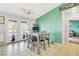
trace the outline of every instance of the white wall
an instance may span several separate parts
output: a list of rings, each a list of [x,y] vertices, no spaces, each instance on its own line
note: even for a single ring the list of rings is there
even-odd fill
[[[35,21],[29,18],[19,16],[6,13],[2,12],[0,12],[0,16],[4,16],[5,18],[5,25],[1,25],[0,23],[0,41],[4,41],[5,39],[5,43],[7,43],[11,42],[8,37],[8,26],[9,20],[16,20],[17,22],[17,37],[16,41],[21,40],[20,37],[20,33],[19,28],[20,26],[19,25],[21,20],[27,22],[27,30],[29,28],[30,30],[32,26]]]

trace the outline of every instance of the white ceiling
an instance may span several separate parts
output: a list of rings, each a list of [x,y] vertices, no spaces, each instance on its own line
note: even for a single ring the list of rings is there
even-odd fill
[[[25,17],[27,17],[29,16],[25,13],[24,12],[22,9],[25,8],[31,8],[32,9],[32,13],[29,17],[33,18],[34,19],[35,19],[46,13],[52,9],[60,5],[62,3],[0,3],[0,11],[12,14]]]

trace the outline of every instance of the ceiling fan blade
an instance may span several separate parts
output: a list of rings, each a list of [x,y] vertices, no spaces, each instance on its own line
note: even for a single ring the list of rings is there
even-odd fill
[[[32,8],[27,9],[23,8],[21,9],[26,15],[26,13],[29,14],[33,14],[34,12],[30,9]]]

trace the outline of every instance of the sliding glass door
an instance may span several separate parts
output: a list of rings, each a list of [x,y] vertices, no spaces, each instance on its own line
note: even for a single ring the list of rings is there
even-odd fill
[[[25,21],[21,21],[20,24],[20,39],[23,40],[24,40],[24,36],[26,36],[27,28],[27,23]]]
[[[17,35],[17,21],[10,20],[8,24],[8,39],[11,43],[12,39],[13,34],[15,38],[14,42],[17,38],[16,39]]]

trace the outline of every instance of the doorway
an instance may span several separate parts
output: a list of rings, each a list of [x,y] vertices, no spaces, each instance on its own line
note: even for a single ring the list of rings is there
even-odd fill
[[[62,40],[63,40],[63,42],[65,42],[65,40],[67,40],[71,42],[71,41],[76,43],[79,43],[79,39],[78,36],[79,35],[78,32],[79,30],[78,31],[73,31],[73,28],[74,28],[74,30],[77,30],[79,26],[78,24],[75,24],[76,22],[79,22],[79,6],[76,6],[77,7],[69,8],[69,9],[62,11],[62,15],[63,17],[62,17]],[[75,24],[75,26],[73,24]],[[74,27],[73,27],[74,26]]]
[[[26,35],[27,31],[27,22],[25,21],[20,21],[20,40],[25,40]]]
[[[69,23],[69,35],[70,41],[78,43],[79,41],[79,20],[70,20]]]
[[[12,43],[13,34],[15,39],[13,41],[16,41],[17,37],[17,21],[11,20],[9,20],[8,27],[8,40],[10,43],[11,41]]]

